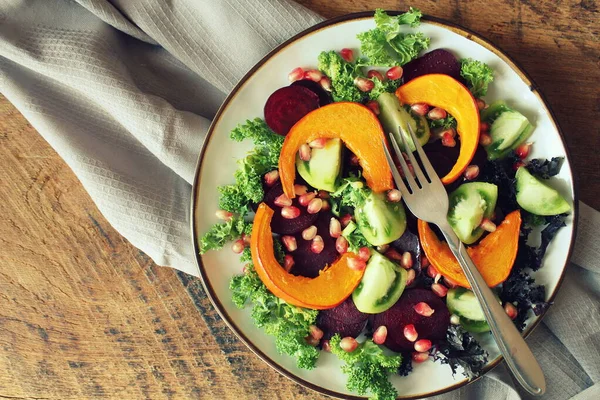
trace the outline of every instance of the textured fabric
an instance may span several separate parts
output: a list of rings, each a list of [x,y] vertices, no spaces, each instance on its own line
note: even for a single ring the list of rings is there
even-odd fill
[[[195,270],[189,227],[190,192],[197,156],[211,119],[226,95],[249,68],[271,49],[294,34],[318,22],[321,18],[297,4],[283,0],[78,0],[0,0],[0,88],[5,95],[68,163],[108,221],[134,245],[144,251],[159,265],[168,265],[193,275]],[[545,399],[599,399],[600,393],[600,247],[593,236],[600,231],[600,214],[582,203],[576,251],[561,290],[543,322],[528,339],[546,374],[548,389]],[[476,382],[440,397],[444,399],[515,399],[527,397],[514,385],[503,365]]]

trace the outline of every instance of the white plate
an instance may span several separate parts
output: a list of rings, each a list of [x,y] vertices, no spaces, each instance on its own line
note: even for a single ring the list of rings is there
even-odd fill
[[[348,48],[359,49],[358,33],[374,28],[372,13],[357,13],[324,22],[299,34],[273,51],[262,60],[245,76],[228,97],[218,113],[210,129],[199,159],[193,193],[192,228],[195,239],[217,222],[214,212],[218,207],[218,186],[232,183],[237,160],[244,157],[251,146],[247,143],[237,143],[228,139],[229,133],[237,124],[256,117],[263,117],[263,108],[266,100],[273,91],[289,84],[287,74],[295,67],[316,67],[317,56],[321,51]],[[431,39],[431,49],[447,48],[459,57],[471,57],[489,64],[495,72],[495,79],[485,99],[488,103],[501,98],[526,115],[536,126],[531,140],[535,143],[531,157],[567,156],[567,151],[559,129],[549,109],[528,77],[503,53],[490,43],[467,30],[437,19],[426,18],[418,29]],[[224,320],[246,345],[273,368],[300,384],[330,396],[348,398],[361,398],[345,389],[346,378],[340,370],[340,362],[333,355],[323,352],[314,370],[309,371],[298,369],[293,358],[277,353],[272,338],[253,325],[248,309],[240,310],[233,305],[228,287],[231,276],[241,273],[242,267],[237,256],[227,249],[196,257],[207,294]],[[453,378],[449,366],[429,361],[414,365],[414,371],[407,377],[394,376],[392,380],[401,397],[410,398],[429,396],[457,388],[468,382],[459,373]],[[560,283],[572,247],[577,203],[575,200],[574,211],[549,247],[542,269],[534,275],[538,283],[546,285],[548,301],[554,297]],[[554,184],[566,198],[576,199],[571,167],[568,157],[559,175],[554,178]],[[490,354],[487,371],[499,363],[501,359],[493,340],[487,335],[481,342]],[[542,317],[531,318],[525,333],[529,333]],[[197,241],[193,240],[195,248],[198,255]]]

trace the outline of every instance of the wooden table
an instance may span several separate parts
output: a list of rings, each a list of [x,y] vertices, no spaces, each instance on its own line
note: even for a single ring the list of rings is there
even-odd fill
[[[104,219],[71,171],[29,124],[4,98],[0,98],[0,242],[0,399],[138,398],[295,399],[315,399],[320,397],[280,376],[260,361],[236,339],[216,314],[202,290],[199,282],[153,264],[150,259],[127,242]],[[566,133],[579,183],[581,200],[600,209],[600,84],[599,5],[594,1],[503,1],[473,2],[416,0],[410,3],[429,14],[448,19],[470,28],[495,42],[522,65],[532,76],[548,99]],[[351,0],[302,0],[303,4],[327,17],[379,7],[406,8],[406,2]]]

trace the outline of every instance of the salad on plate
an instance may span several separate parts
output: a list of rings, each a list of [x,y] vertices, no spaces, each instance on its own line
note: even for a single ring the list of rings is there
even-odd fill
[[[529,159],[534,122],[502,99],[488,104],[483,100],[495,72],[485,63],[472,59],[459,59],[450,51],[441,48],[426,53],[431,39],[413,29],[420,24],[421,12],[413,8],[403,14],[393,17],[378,9],[375,13],[375,28],[359,35],[360,49],[334,49],[322,52],[314,64],[287,71],[291,84],[274,91],[265,102],[264,116],[240,123],[230,134],[232,141],[252,140],[255,148],[240,162],[232,184],[219,187],[219,209],[215,213],[221,220],[199,239],[200,253],[219,250],[230,243],[244,268],[229,283],[234,305],[248,308],[256,325],[273,337],[278,351],[296,359],[298,368],[314,369],[322,351],[334,353],[342,362],[349,390],[378,399],[394,399],[399,395],[389,379],[391,374],[410,375],[414,363],[439,362],[469,378],[477,377],[486,365],[488,355],[478,341],[490,331],[480,306],[454,256],[436,228],[415,218],[403,205],[401,193],[394,187],[383,149],[389,135],[408,139],[404,152],[416,150],[406,127],[409,123],[449,193],[448,221],[504,308],[521,331],[530,317],[541,314],[547,307],[544,285],[537,285],[530,272],[540,269],[547,247],[571,210],[571,205],[547,180],[559,172],[563,158]]]

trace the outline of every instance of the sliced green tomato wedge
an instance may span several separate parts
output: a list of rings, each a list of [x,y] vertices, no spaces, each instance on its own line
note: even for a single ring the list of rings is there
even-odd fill
[[[516,188],[517,192],[516,199],[519,206],[531,213],[538,215],[546,216],[562,214],[571,210],[571,206],[556,190],[552,188],[546,183],[535,177],[525,167],[521,167],[517,170],[516,177]]]
[[[342,165],[342,141],[338,138],[328,140],[323,148],[313,148],[311,152],[311,157],[309,161],[304,161],[296,154],[296,167],[300,175],[308,184],[317,189],[332,192],[337,189],[338,181]]]
[[[406,217],[404,208],[401,202],[388,202],[384,193],[377,193],[371,192],[362,205],[355,209],[355,216],[356,222],[360,231],[369,243],[375,246],[387,244],[399,238],[404,232],[406,228]]]
[[[449,195],[449,204],[448,221],[451,226],[461,241],[466,244],[471,244],[476,241],[483,235],[484,231],[480,226],[483,218],[491,218],[494,212],[498,195],[498,187],[494,184],[482,182],[470,182],[462,185]]]
[[[416,149],[406,125],[409,124],[421,145],[425,145],[429,141],[430,135],[430,130],[425,117],[413,115],[405,106],[401,105],[396,95],[392,93],[382,93],[377,100],[380,110],[379,119],[385,132],[392,134],[400,145],[403,143],[400,135],[403,135],[409,145],[410,150],[414,152]]]

